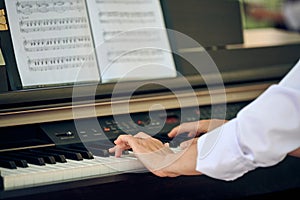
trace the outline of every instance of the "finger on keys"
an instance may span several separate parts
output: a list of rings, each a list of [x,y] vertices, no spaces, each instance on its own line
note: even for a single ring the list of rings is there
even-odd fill
[[[128,139],[133,137],[130,135],[122,135],[118,137],[114,142],[116,146],[113,147],[109,149],[110,154],[111,153],[115,153],[116,158],[117,157],[121,157],[121,156],[123,152],[124,151],[130,149],[131,147],[128,141],[131,139]]]
[[[122,152],[126,150],[126,149],[119,148],[118,146],[115,146],[113,147],[108,150],[110,154],[111,153],[114,153],[115,155],[115,157],[122,157],[120,156],[124,153]]]
[[[173,138],[180,134],[184,133],[188,133],[188,136],[191,137],[195,137],[197,132],[197,126],[196,128],[195,124],[189,123],[186,123],[182,124],[172,129],[168,134],[169,137],[172,138]]]
[[[121,148],[125,148],[129,146],[130,146],[130,142],[131,142],[133,136],[131,135],[121,135],[113,142]]]

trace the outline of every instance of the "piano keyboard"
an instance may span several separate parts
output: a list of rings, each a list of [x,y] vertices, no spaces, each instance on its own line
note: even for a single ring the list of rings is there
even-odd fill
[[[23,165],[17,164],[7,165],[0,167],[3,189],[6,190],[13,190],[17,189],[50,184],[79,180],[95,177],[113,175],[130,172],[146,172],[147,170],[139,160],[134,156],[132,152],[126,152],[121,158],[117,158],[112,155],[98,156],[92,155],[92,157],[84,157],[84,158],[67,156],[69,158],[63,159],[64,155],[55,158],[55,162],[48,162],[40,158],[40,154],[35,155],[36,160],[43,160],[45,162],[39,162],[32,160],[27,161],[17,156],[19,158],[23,160]],[[179,150],[179,148],[172,148],[175,152]],[[49,152],[46,148],[46,151],[39,151],[42,152]],[[34,153],[38,152],[37,150],[33,150]],[[8,161],[11,163],[12,158]]]
[[[210,114],[210,107],[201,108],[201,116],[199,116],[198,109],[187,108],[183,121],[180,117],[181,110],[176,109],[168,111],[167,115],[159,112],[149,121],[148,113],[138,113],[132,116],[133,122],[128,122],[126,117],[116,122],[112,116],[99,118],[99,123],[104,131],[99,130],[87,119],[81,121],[79,130],[78,131],[73,121],[57,122],[40,125],[39,129],[45,138],[49,138],[45,144],[53,144],[52,147],[37,148],[15,151],[2,151],[0,154],[0,170],[3,190],[11,190],[71,181],[118,174],[129,172],[138,172],[147,171],[142,164],[132,153],[128,152],[120,158],[116,158],[108,153],[108,149],[113,146],[112,142],[119,134],[136,133],[143,131],[147,127],[146,133],[160,133],[153,136],[164,143],[168,142],[171,149],[176,152],[180,151],[179,144],[188,139],[187,134],[182,134],[172,139],[167,136],[167,133],[174,127],[180,123],[180,119],[184,122],[194,121],[200,118],[209,118]],[[233,117],[239,109],[245,105],[245,103],[228,105],[227,114],[227,119]],[[90,138],[83,147],[79,135],[84,138]],[[110,140],[100,140],[104,135]],[[222,104],[219,109],[222,110]],[[13,138],[18,138],[17,135]]]
[[[138,171],[145,170],[143,166],[133,155],[127,155],[121,158],[115,158],[114,156],[106,157],[102,157],[94,156],[94,159],[81,161],[69,160],[68,158],[66,163],[46,164],[42,166],[32,164],[28,164],[28,168],[20,168],[14,169],[0,168],[1,174],[3,181],[3,186],[4,190],[10,190],[34,186],[38,186],[53,183],[89,178],[95,176],[101,176],[121,173]]]

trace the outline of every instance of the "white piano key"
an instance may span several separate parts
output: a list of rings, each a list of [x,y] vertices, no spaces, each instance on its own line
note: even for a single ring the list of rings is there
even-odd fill
[[[113,169],[110,165],[111,162],[110,157],[100,157],[96,156],[94,157],[97,162],[100,163],[97,165],[101,168],[100,169],[101,174],[109,174],[114,173],[117,171]]]
[[[44,166],[40,166],[29,164],[29,168],[22,168],[12,169],[0,168],[3,179],[4,190],[10,190],[19,188],[23,188],[42,185],[75,180],[88,178],[93,177],[106,176],[114,174],[119,174],[129,172],[137,172],[146,171],[146,169],[140,161],[135,157],[133,153],[129,153],[129,155],[123,155],[120,159],[113,156],[107,157],[102,157],[94,156],[94,159],[85,159],[82,161],[76,161],[67,159],[66,163],[47,164]],[[177,149],[173,152],[177,152],[180,150]]]
[[[12,170],[11,169],[1,168],[0,167],[2,180],[3,181],[3,185],[4,189],[14,189],[15,187],[15,180],[17,176],[15,176],[19,173],[12,172]]]
[[[33,180],[33,184],[36,185],[42,184],[48,180],[49,180],[50,177],[45,177],[45,174],[50,173],[48,172],[47,171],[46,165],[44,166],[30,165],[30,169],[33,170],[29,173],[28,174],[28,179],[32,179]]]

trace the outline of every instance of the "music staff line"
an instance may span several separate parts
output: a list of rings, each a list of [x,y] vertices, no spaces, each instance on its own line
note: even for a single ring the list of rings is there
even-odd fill
[[[116,11],[104,12],[102,11],[98,13],[99,21],[102,24],[137,24],[154,23],[156,22],[155,17],[155,13],[150,11],[151,12],[122,12]]]
[[[150,61],[160,61],[164,60],[163,51],[159,49],[144,49],[142,50],[133,51],[127,52],[126,50],[122,51],[123,50],[117,51],[111,51],[107,52],[107,55],[108,61],[113,63],[116,62],[131,62]]]
[[[98,15],[100,19],[107,18],[135,18],[133,19],[140,18],[153,18],[155,17],[155,13],[151,11],[147,12],[129,12],[112,11],[108,12],[99,12]]]
[[[88,67],[92,67],[94,63],[93,62],[89,62],[85,65],[87,66],[83,66],[83,65],[79,63],[73,64],[68,64],[54,65],[50,66],[34,67],[30,66],[29,69],[31,71],[37,72],[48,71],[59,70],[77,68]]]
[[[55,70],[71,68],[86,67],[95,67],[95,59],[94,55],[79,55],[77,56],[72,56],[58,57],[54,57],[35,59],[29,59],[28,62],[29,69],[32,71],[40,71],[51,70]]]
[[[17,13],[20,14],[29,15],[37,13],[60,12],[58,13],[61,13],[66,11],[75,10],[80,10],[84,9],[84,1],[80,0],[64,0],[66,1],[58,0],[54,0],[52,1],[17,1],[16,3]]]
[[[160,41],[161,39],[161,35],[158,31],[154,30],[146,30],[140,29],[142,30],[124,31],[108,31],[104,30],[103,35],[104,41],[113,43],[114,42],[128,42],[141,41],[145,42],[156,41]]]
[[[38,52],[42,51],[59,50],[65,49],[84,48],[88,48],[92,47],[91,42],[91,38],[88,36],[76,36],[74,37],[51,38],[43,39],[28,40],[24,40],[24,43],[23,41],[25,51],[30,52]]]
[[[111,19],[109,20],[100,20],[99,19],[100,23],[105,24],[140,24],[151,23],[155,23],[155,19],[144,20],[142,19],[129,20],[119,19],[115,19],[111,20]]]
[[[20,31],[23,33],[37,32],[54,31],[68,29],[87,29],[88,27],[88,22],[86,18],[84,17],[73,17],[71,18],[61,18],[51,19],[31,20],[21,20],[19,23],[20,27]]]
[[[165,59],[161,56],[157,56],[157,57],[148,58],[144,57],[133,58],[127,57],[111,58],[110,58],[107,60],[113,64],[116,63],[131,63],[135,62],[138,63],[143,62],[150,63],[154,64],[154,62],[159,63],[159,62],[163,62],[164,60]]]

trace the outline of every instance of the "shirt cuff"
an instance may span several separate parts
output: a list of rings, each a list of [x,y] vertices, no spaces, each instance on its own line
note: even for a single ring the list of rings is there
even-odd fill
[[[198,139],[197,150],[198,150],[196,170],[204,174],[213,178],[229,181],[240,177],[247,172],[256,168],[254,164],[252,163],[250,154],[248,157],[242,151],[239,146],[238,139],[236,134],[237,124],[237,120],[233,119],[222,126],[204,135]]]

